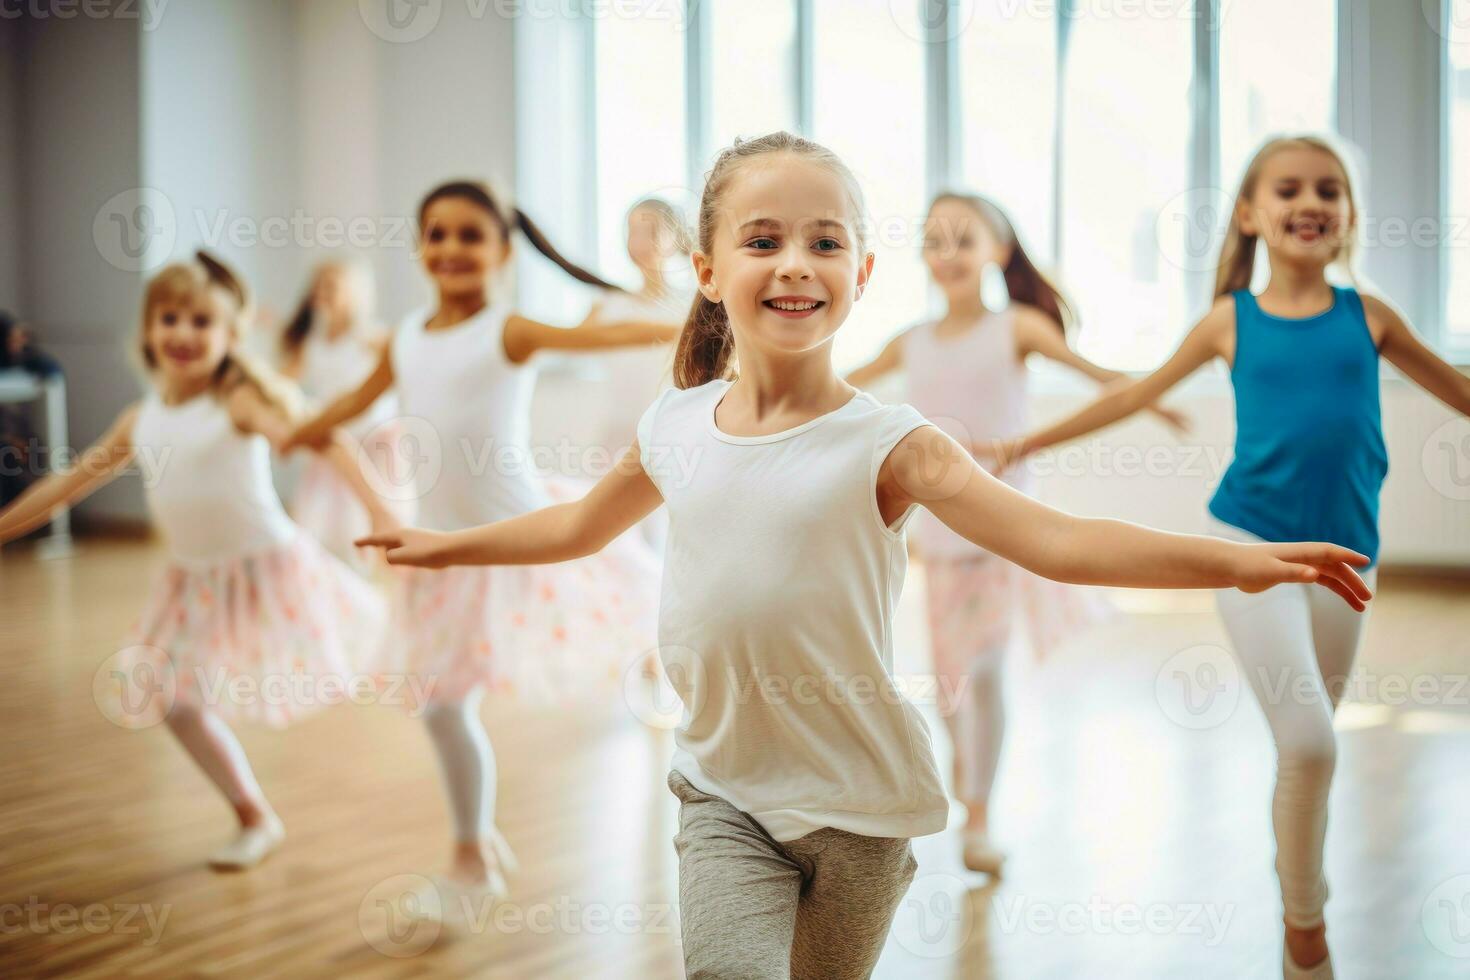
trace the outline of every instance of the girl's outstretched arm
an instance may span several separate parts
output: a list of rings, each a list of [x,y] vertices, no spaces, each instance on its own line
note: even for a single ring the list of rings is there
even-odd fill
[[[1055,444],[1078,438],[1121,420],[1153,404],[1171,388],[1216,356],[1223,356],[1233,349],[1235,319],[1233,301],[1226,296],[1192,329],[1172,356],[1152,374],[1106,395],[1067,418],[1033,434],[990,447],[976,446],[977,450],[993,455],[1003,465],[1011,464],[1020,458]]]
[[[903,363],[903,341],[909,331],[905,330],[897,336],[891,339],[874,359],[846,375],[844,379],[850,385],[860,388],[874,380],[902,367]]]
[[[1164,532],[1117,520],[1081,518],[1047,506],[1003,484],[982,470],[952,438],[930,424],[914,430],[899,443],[880,469],[877,492],[880,510],[889,523],[915,502],[926,507],[946,525],[975,544],[1047,578],[1070,583],[1145,588],[1234,588],[1256,593],[1277,584],[1315,581],[1335,592],[1360,611],[1372,594],[1352,566],[1368,566],[1368,557],[1329,543],[1240,544],[1217,538]]]
[[[324,446],[331,441],[333,430],[361,414],[373,405],[378,398],[392,386],[394,379],[389,350],[385,345],[380,354],[378,363],[374,370],[356,389],[346,392],[330,403],[314,417],[291,428],[278,444],[272,440],[278,450],[284,453],[303,446]]]
[[[1090,361],[1069,346],[1065,338],[1050,319],[1031,307],[1021,306],[1015,320],[1017,342],[1022,356],[1033,352],[1070,368],[1106,386],[1108,391],[1119,389],[1128,384],[1128,376],[1121,372],[1105,368]],[[1183,413],[1155,403],[1146,408],[1177,432],[1184,433],[1189,430],[1189,417]]]
[[[514,363],[522,363],[539,350],[548,349],[571,351],[595,350],[669,343],[676,340],[682,328],[682,324],[662,322],[638,321],[615,323],[587,323],[571,328],[559,327],[511,314],[504,324],[503,343],[507,357]]]
[[[1470,415],[1470,378],[1461,373],[1427,347],[1397,310],[1378,297],[1362,295],[1366,315],[1382,326],[1380,348],[1382,356],[1418,385],[1460,414]]]
[[[610,473],[600,479],[583,499],[552,506],[490,524],[449,532],[408,528],[385,534],[375,534],[356,541],[359,546],[385,547],[388,563],[440,568],[452,565],[539,564],[567,561],[595,553],[661,505],[662,497],[640,462],[639,445],[635,442]]]
[[[29,488],[7,507],[0,510],[0,544],[15,539],[44,524],[57,509],[77,503],[112,480],[126,468],[133,456],[132,434],[139,406],[133,405],[123,411],[104,435],[84,452],[67,471],[48,474]]]
[[[329,429],[324,442],[316,443],[312,446],[348,484],[367,510],[375,530],[390,530],[398,526],[398,520],[373,490],[358,465],[359,447],[356,441],[342,428]],[[292,435],[291,421],[286,414],[265,399],[253,385],[241,382],[229,393],[227,405],[233,421],[240,431],[262,434],[279,453]]]

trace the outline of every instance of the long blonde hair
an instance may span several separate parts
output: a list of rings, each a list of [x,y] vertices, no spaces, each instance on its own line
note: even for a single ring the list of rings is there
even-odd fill
[[[720,212],[720,202],[732,178],[742,165],[757,157],[774,153],[789,153],[820,164],[832,171],[844,184],[853,218],[859,253],[866,253],[866,221],[862,193],[853,174],[835,153],[819,144],[781,130],[758,138],[737,141],[720,153],[706,178],[698,218],[698,249],[708,256],[713,250]],[[734,337],[724,305],[710,301],[701,294],[697,294],[679,339],[674,358],[674,379],[680,389],[695,387],[716,379],[733,376]]]
[[[1325,153],[1337,162],[1344,175],[1344,188],[1352,219],[1352,225],[1342,245],[1333,257],[1332,262],[1341,266],[1351,280],[1356,280],[1355,269],[1357,254],[1357,201],[1353,191],[1354,183],[1352,170],[1349,166],[1346,154],[1325,137],[1307,134],[1299,134],[1271,138],[1259,149],[1247,166],[1234,202],[1217,269],[1214,293],[1216,299],[1249,288],[1253,276],[1258,236],[1244,234],[1240,228],[1239,213],[1254,195],[1265,162],[1277,153],[1288,149],[1312,149]]]
[[[199,295],[211,288],[221,289],[234,302],[234,310],[228,321],[230,340],[229,348],[214,374],[215,395],[226,395],[240,383],[250,384],[272,405],[289,416],[295,415],[300,405],[300,396],[294,386],[241,350],[241,343],[253,315],[252,303],[242,280],[229,266],[201,249],[192,261],[174,263],[159,271],[149,282],[145,291],[135,349],[146,372],[151,376],[157,367],[157,358],[148,343],[147,327],[157,307],[165,303],[177,303]]]

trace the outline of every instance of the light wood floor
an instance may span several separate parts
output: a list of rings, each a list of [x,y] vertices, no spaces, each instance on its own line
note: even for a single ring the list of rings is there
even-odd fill
[[[336,708],[283,733],[245,729],[241,737],[290,834],[283,851],[249,874],[219,875],[202,858],[232,833],[228,810],[162,728],[131,732],[108,721],[92,698],[93,677],[136,612],[162,555],[145,542],[86,541],[73,559],[41,563],[26,548],[6,550],[0,576],[0,976],[269,976],[671,978],[682,976],[676,913],[675,802],[663,785],[671,737],[641,723],[620,703],[596,718],[487,702],[484,714],[500,758],[500,824],[522,859],[512,901],[478,934],[456,938],[406,927],[384,910],[416,875],[441,870],[450,836],[434,760],[420,724],[387,706]],[[1010,735],[995,802],[996,833],[1013,857],[999,885],[962,870],[955,830],[916,841],[921,868],[895,924],[876,976],[884,978],[1265,978],[1279,975],[1279,914],[1268,809],[1273,763],[1264,721],[1247,694],[1231,711],[1191,715],[1173,685],[1199,665],[1190,649],[1224,642],[1207,594],[1132,593],[1121,597],[1128,613],[1044,665],[1015,664],[1010,674]],[[1470,628],[1470,581],[1386,576],[1370,623],[1359,675],[1373,679],[1339,715],[1341,746],[1328,841],[1329,927],[1340,979],[1470,976]],[[913,569],[897,628],[899,672],[923,671],[922,571]],[[1420,694],[1408,704],[1392,685],[1419,680]]]

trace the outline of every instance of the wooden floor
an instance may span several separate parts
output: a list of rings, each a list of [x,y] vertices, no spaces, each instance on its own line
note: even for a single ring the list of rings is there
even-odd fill
[[[282,851],[254,872],[222,876],[203,867],[203,857],[232,833],[228,810],[161,727],[131,732],[108,721],[93,699],[93,679],[137,609],[162,555],[145,542],[90,541],[71,559],[41,562],[27,549],[7,549],[0,576],[0,976],[264,976],[680,978],[673,799],[662,784],[672,740],[619,704],[597,717],[531,711],[493,700],[484,713],[500,758],[500,823],[522,861],[511,904],[491,913],[482,932],[455,938],[406,925],[390,911],[406,887],[443,867],[450,833],[434,760],[420,724],[388,706],[341,706],[285,732],[242,730],[247,749],[291,836]],[[997,835],[1013,856],[998,886],[962,870],[955,830],[916,841],[921,868],[900,912],[876,975],[885,978],[1279,978],[1279,912],[1268,811],[1273,764],[1265,724],[1248,694],[1231,711],[1184,701],[1180,686],[1224,639],[1206,594],[1128,593],[1124,615],[1044,665],[1016,664],[1010,675],[1010,735],[995,802]],[[1341,747],[1328,842],[1329,931],[1340,979],[1470,977],[1470,600],[1467,580],[1385,577],[1352,696],[1339,717]],[[922,572],[913,569],[897,629],[899,673],[923,672]]]

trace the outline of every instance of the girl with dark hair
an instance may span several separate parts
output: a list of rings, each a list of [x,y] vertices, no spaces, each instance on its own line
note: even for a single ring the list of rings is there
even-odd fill
[[[587,351],[668,343],[679,332],[675,324],[629,323],[560,328],[517,314],[492,285],[509,266],[516,231],[575,280],[607,289],[615,287],[561,256],[531,219],[479,182],[457,181],[435,188],[420,205],[421,262],[437,293],[433,307],[407,315],[370,376],[295,432],[292,444],[314,444],[333,426],[349,422],[394,387],[403,415],[404,443],[421,523],[444,532],[531,512],[552,502],[532,458],[529,411],[536,371],[528,363],[540,350]],[[654,646],[658,562],[640,539],[629,537],[602,556],[568,564],[462,568],[441,576],[410,568],[395,578],[387,670],[400,669],[425,681],[427,725],[442,764],[457,835],[449,874],[436,882],[439,899],[423,906],[452,920],[481,897],[504,897],[513,859],[494,821],[496,782],[494,755],[478,711],[486,687],[546,702],[605,695],[621,679],[622,669]]]
[[[892,370],[904,370],[910,403],[963,445],[1020,435],[1029,425],[1027,356],[1035,352],[1105,384],[1125,377],[1084,359],[1067,344],[1066,333],[1076,314],[1059,289],[1035,266],[1003,210],[979,195],[945,193],[932,202],[924,228],[923,254],[933,280],[945,296],[946,310],[941,319],[917,325],[896,336],[872,362],[847,375],[847,382],[860,387]],[[1039,577],[978,547],[928,515],[921,515],[915,530],[925,572],[927,614],[934,664],[942,695],[939,709],[954,747],[953,792],[967,809],[962,858],[969,869],[998,876],[1005,856],[989,838],[989,801],[999,762],[1005,723],[1001,674],[1018,618],[1024,621],[1032,649],[1039,658],[1108,613],[1101,595]],[[1009,303],[999,311],[988,310],[981,296],[984,277],[992,267],[1002,271]],[[1028,473],[1018,468],[1001,475],[1003,481],[1024,493],[1035,493]],[[1184,419],[1176,412],[1158,410],[1171,427],[1184,428]]]

